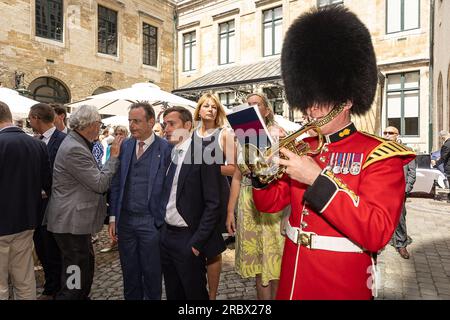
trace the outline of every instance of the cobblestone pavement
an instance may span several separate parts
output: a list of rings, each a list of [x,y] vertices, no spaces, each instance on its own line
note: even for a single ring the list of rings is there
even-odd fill
[[[378,299],[443,299],[450,300],[450,204],[445,202],[426,199],[413,198],[407,200],[407,222],[408,234],[414,240],[408,249],[412,257],[408,260],[402,259],[392,246],[388,245],[378,258],[378,263],[381,273],[381,287],[378,293]],[[100,240],[95,244],[96,256],[96,269],[94,281],[91,292],[91,298],[109,300],[123,299],[123,288],[120,264],[117,251],[106,253],[100,253],[99,250],[108,244],[106,228],[100,234]],[[231,299],[242,300],[249,300],[256,299],[255,283],[253,279],[242,279],[234,270],[234,249],[226,249],[223,255],[223,269],[217,298],[223,300]],[[42,271],[37,271],[38,281],[38,295],[42,290]]]

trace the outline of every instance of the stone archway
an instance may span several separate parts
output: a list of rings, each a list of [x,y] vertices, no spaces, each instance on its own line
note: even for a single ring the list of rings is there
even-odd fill
[[[67,85],[62,81],[56,78],[47,76],[42,76],[34,79],[28,86],[29,94],[31,98],[40,102],[51,103],[57,103],[64,104],[70,102],[70,91]]]
[[[112,88],[114,87],[108,86],[101,86],[97,88],[92,92],[92,95],[95,95],[104,93],[116,90],[116,89]]]

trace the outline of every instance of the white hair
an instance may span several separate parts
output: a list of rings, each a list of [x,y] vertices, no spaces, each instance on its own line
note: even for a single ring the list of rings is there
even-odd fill
[[[447,130],[443,130],[439,132],[439,136],[442,137],[446,137],[450,134],[449,133]]]
[[[69,119],[69,125],[72,130],[82,130],[84,129],[93,123],[101,120],[101,118],[96,107],[89,105],[82,105],[75,110],[71,115]]]

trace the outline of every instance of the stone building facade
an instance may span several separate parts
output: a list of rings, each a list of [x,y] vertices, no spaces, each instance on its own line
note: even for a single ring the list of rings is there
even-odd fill
[[[178,87],[175,91],[188,96],[198,94],[205,91],[211,91],[221,94],[223,103],[230,102],[225,92],[238,102],[245,94],[253,90],[264,90],[276,105],[283,96],[279,67],[279,47],[268,55],[266,51],[267,44],[270,40],[276,46],[280,46],[284,34],[294,19],[311,7],[333,4],[344,4],[359,16],[371,32],[379,68],[379,87],[373,107],[367,116],[355,120],[359,128],[380,135],[383,128],[390,124],[399,127],[403,141],[419,152],[426,152],[429,148],[429,127],[431,120],[429,115],[430,61],[430,0],[343,0],[242,0],[183,0],[178,3],[177,15],[178,49]],[[233,33],[227,39],[235,42],[231,48],[234,52],[228,54],[234,58],[229,63],[221,64],[222,43],[221,39],[223,26],[232,21]],[[186,68],[186,47],[193,43],[185,40],[187,35],[195,35],[194,46],[191,56],[194,61],[191,68]],[[300,114],[290,114],[286,102],[275,106],[276,112],[295,120],[299,120]],[[266,34],[268,29],[273,35]],[[246,69],[253,69],[252,73]]]
[[[195,100],[202,92],[212,91],[218,93],[223,103],[228,106],[241,102],[248,92],[264,91],[273,102],[275,112],[298,121],[302,114],[292,113],[284,101],[279,59],[284,34],[294,19],[313,6],[343,4],[356,13],[371,31],[379,68],[379,87],[373,107],[367,116],[354,120],[359,128],[379,135],[388,124],[399,127],[403,141],[419,152],[426,152],[438,144],[436,134],[440,128],[447,129],[450,124],[448,46],[445,36],[448,32],[448,3],[440,0],[179,0],[2,0],[0,4],[3,17],[0,23],[0,81],[3,86],[22,89],[38,100],[63,102],[76,101],[94,93],[127,87],[137,82],[151,81],[162,88]],[[149,48],[149,41],[153,41],[151,54],[144,57],[144,47]],[[434,52],[435,70],[430,67],[430,54]],[[58,9],[62,16],[54,18]]]
[[[174,1],[158,0],[1,0],[0,10],[3,14],[0,23],[0,81],[4,87],[28,90],[30,97],[42,101],[55,101],[64,103],[78,100],[95,93],[128,87],[137,82],[152,82],[166,90],[174,89],[175,61],[174,43],[175,35],[174,15],[175,5]]]
[[[433,46],[433,112],[433,128],[432,132],[433,150],[438,150],[442,143],[439,139],[438,133],[442,130],[450,130],[450,41],[449,37],[450,31],[450,5],[449,1],[437,0],[433,3],[434,7],[434,18],[433,31],[434,35]]]

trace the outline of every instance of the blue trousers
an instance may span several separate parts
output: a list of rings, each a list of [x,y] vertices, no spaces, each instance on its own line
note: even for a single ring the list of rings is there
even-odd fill
[[[162,276],[160,252],[160,233],[156,226],[152,215],[138,215],[127,212],[122,212],[118,224],[118,247],[123,275],[124,291],[124,298],[127,300],[160,300],[162,288]]]

